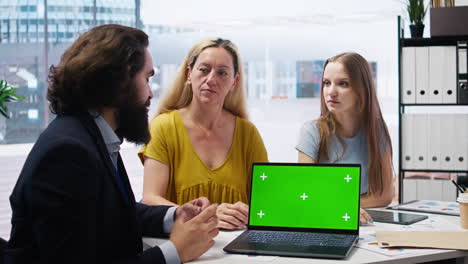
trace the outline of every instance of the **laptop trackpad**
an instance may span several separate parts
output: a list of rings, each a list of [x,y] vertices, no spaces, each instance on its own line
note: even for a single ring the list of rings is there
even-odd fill
[[[321,248],[323,251],[323,247],[311,246],[304,246],[291,244],[285,243],[276,243],[272,244],[268,244],[267,243],[268,247],[266,247],[267,251],[282,252],[291,252],[306,253],[319,252]]]
[[[321,249],[319,248],[323,249],[323,247],[309,246],[302,246],[286,243],[261,243],[249,242],[251,243],[246,243],[244,249],[256,251],[277,252],[317,252]]]
[[[263,251],[267,250],[270,246],[270,244],[268,243],[263,243],[247,242],[246,244],[245,242],[245,247],[242,249],[246,249],[250,251],[250,250],[255,252],[256,251]]]
[[[309,245],[310,246],[295,245],[279,243],[280,244],[274,243],[276,244],[269,244],[265,251],[270,252],[277,252],[278,255],[305,256],[331,256],[340,255],[345,256],[348,248],[344,247],[317,246]]]

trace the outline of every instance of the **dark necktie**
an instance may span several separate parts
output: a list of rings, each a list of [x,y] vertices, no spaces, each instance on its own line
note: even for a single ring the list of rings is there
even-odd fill
[[[129,201],[129,200],[127,192],[125,188],[125,186],[123,180],[120,175],[119,171],[118,170],[117,164],[115,164],[114,167],[115,176],[117,180],[118,186],[119,184],[119,188],[122,193],[127,201],[128,203]],[[116,163],[118,163],[117,161]]]

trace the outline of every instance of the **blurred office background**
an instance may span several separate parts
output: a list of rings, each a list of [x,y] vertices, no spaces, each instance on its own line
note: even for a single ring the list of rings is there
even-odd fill
[[[397,16],[403,14],[403,3],[398,0],[373,1],[369,0],[354,1],[332,0],[322,2],[303,0],[279,1],[258,0],[254,1],[240,0],[230,2],[178,0],[167,1],[150,0],[0,0],[0,79],[9,81],[25,99],[8,105],[10,119],[0,118],[0,237],[9,238],[11,212],[8,197],[18,176],[27,154],[40,133],[53,118],[45,98],[47,71],[51,65],[57,64],[63,51],[83,32],[96,25],[115,23],[142,28],[150,37],[150,51],[153,57],[156,76],[150,81],[155,97],[152,103],[152,112],[156,107],[161,93],[169,84],[190,47],[203,38],[218,37],[230,39],[238,46],[242,57],[249,105],[250,118],[258,128],[266,144],[271,161],[296,161],[297,153],[294,149],[302,122],[318,117],[320,108],[319,93],[323,62],[328,58],[341,52],[352,51],[361,53],[371,64],[383,113],[393,141],[394,162],[397,167],[398,149],[398,81]],[[138,147],[124,142],[122,152],[137,200],[141,198],[143,169],[136,156]]]

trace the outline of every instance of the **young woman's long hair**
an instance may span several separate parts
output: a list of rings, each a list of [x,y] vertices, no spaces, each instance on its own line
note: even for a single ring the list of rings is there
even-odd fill
[[[369,183],[369,193],[372,194],[378,193],[382,194],[383,190],[383,181],[382,177],[383,161],[383,157],[382,153],[388,150],[392,154],[391,140],[389,134],[388,129],[383,119],[380,107],[377,98],[376,91],[369,63],[360,55],[356,53],[342,53],[331,58],[326,61],[324,67],[324,72],[328,64],[332,62],[337,62],[342,64],[350,79],[350,84],[357,96],[358,100],[358,111],[360,115],[361,124],[367,140],[368,145],[369,165],[368,171]],[[327,108],[323,92],[323,77],[322,75],[321,96],[321,115],[317,122],[319,128],[320,140],[318,152],[318,163],[322,160],[329,160],[329,148],[332,135],[336,135],[337,130],[339,126],[332,113]],[[343,141],[341,141],[344,151],[346,148]]]
[[[247,119],[247,115],[246,98],[244,88],[244,77],[241,60],[236,46],[228,40],[218,38],[202,40],[191,49],[176,75],[175,79],[169,88],[164,93],[160,102],[155,116],[168,112],[172,110],[180,109],[189,105],[192,101],[193,95],[191,83],[187,81],[188,70],[193,68],[200,53],[206,49],[212,47],[220,47],[225,49],[232,56],[235,76],[238,75],[239,77],[236,87],[230,92],[227,95],[224,102],[223,108],[236,116]]]

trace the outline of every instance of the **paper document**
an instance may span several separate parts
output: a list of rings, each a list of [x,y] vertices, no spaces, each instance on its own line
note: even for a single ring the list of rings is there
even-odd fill
[[[387,225],[383,231],[435,231],[433,232],[440,231],[463,231],[459,224],[455,224],[445,219],[444,220],[444,216],[430,216],[430,218],[424,220],[410,225]],[[377,228],[378,231],[382,229]]]
[[[360,234],[359,238],[359,242],[357,243],[356,247],[373,252],[387,256],[391,257],[405,255],[429,254],[437,250],[431,249],[416,249],[394,248],[380,248],[377,241],[376,235],[374,231],[366,233]]]
[[[417,200],[389,207],[386,209],[401,210],[433,213],[451,215],[459,216],[459,206],[457,202],[440,201],[428,200]]]
[[[420,231],[376,231],[377,240],[380,247],[411,247],[430,248],[449,249],[468,250],[468,232],[460,231],[442,231],[438,232]]]

